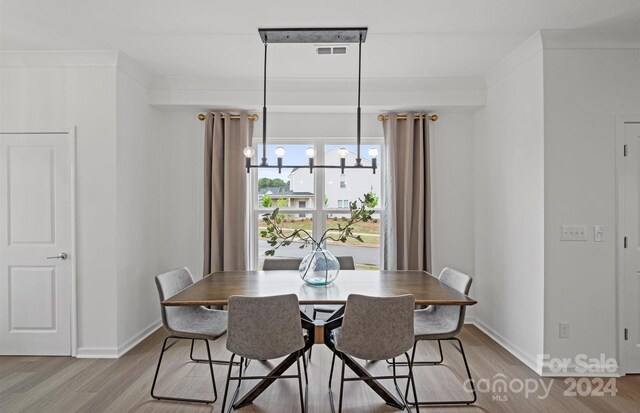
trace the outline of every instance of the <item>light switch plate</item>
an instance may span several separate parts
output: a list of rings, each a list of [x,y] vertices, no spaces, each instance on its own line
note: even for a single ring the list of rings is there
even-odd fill
[[[603,242],[604,240],[604,226],[602,225],[595,225],[594,228],[594,241],[597,242]]]
[[[561,225],[561,241],[587,241],[587,229],[586,225]]]

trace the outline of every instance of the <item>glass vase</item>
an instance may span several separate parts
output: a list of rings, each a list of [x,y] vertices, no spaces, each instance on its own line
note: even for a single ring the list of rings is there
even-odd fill
[[[303,281],[309,285],[314,286],[325,286],[330,284],[337,278],[340,268],[339,262],[333,254],[327,250],[321,247],[316,247],[313,251],[303,258],[299,268],[300,275]]]

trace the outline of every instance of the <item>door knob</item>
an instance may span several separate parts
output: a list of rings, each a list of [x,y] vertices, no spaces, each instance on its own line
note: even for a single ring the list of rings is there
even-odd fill
[[[49,259],[57,259],[66,260],[68,257],[67,253],[63,252],[56,256],[48,257],[46,258]]]

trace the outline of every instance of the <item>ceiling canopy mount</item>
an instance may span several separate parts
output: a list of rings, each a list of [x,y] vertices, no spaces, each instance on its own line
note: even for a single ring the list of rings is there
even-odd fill
[[[316,44],[323,43],[365,43],[368,28],[364,27],[351,27],[349,28],[260,28],[258,31],[263,43],[312,43]]]

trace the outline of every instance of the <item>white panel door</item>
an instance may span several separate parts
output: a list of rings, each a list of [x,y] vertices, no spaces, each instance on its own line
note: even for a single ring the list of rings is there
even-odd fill
[[[72,281],[71,274],[72,220],[72,146],[68,134],[0,134],[0,355],[71,355],[71,309]]]
[[[640,373],[640,237],[640,143],[640,124],[627,123],[624,131],[625,135],[626,155],[623,159],[624,169],[623,176],[624,184],[622,197],[623,201],[623,223],[622,236],[627,238],[623,246],[623,280],[624,286],[623,290],[625,307],[623,318],[623,328],[627,328],[625,344],[626,355],[624,369],[626,373]]]

